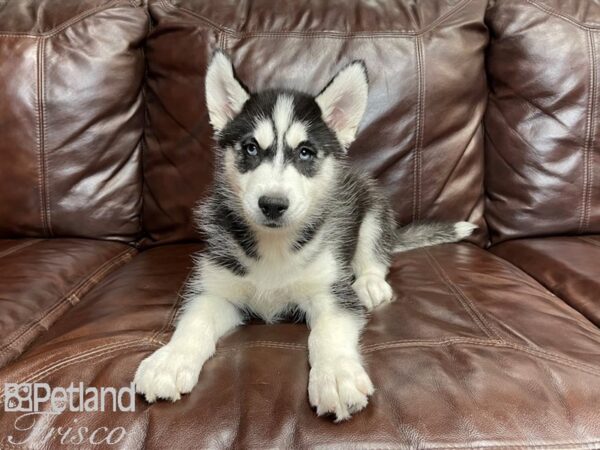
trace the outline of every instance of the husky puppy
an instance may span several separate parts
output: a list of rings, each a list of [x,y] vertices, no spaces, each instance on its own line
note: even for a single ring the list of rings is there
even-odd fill
[[[374,388],[361,360],[359,339],[368,311],[393,299],[393,292],[386,279],[392,252],[459,240],[471,234],[475,226],[467,222],[419,224],[398,229],[387,199],[368,175],[351,169],[346,161],[347,149],[354,139],[367,103],[368,82],[365,64],[357,60],[344,67],[316,97],[292,90],[269,90],[252,94],[237,78],[230,60],[223,52],[216,52],[208,68],[206,79],[206,96],[209,115],[217,143],[217,169],[212,193],[195,211],[197,220],[206,237],[207,249],[196,257],[193,276],[171,341],[142,362],[135,375],[136,389],[150,402],[160,399],[177,400],[196,385],[203,363],[214,354],[218,338],[246,321],[249,315],[257,316],[269,323],[290,315],[303,316],[311,330],[308,342],[310,368],[308,396],[318,415],[333,414],[336,421],[342,421],[365,407]]]

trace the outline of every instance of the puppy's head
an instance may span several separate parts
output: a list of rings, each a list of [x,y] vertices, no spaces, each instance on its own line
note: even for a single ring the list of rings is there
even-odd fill
[[[247,218],[258,227],[283,228],[298,226],[319,213],[326,195],[330,194],[337,175],[337,160],[341,159],[354,139],[367,102],[368,83],[365,64],[357,60],[343,68],[316,97],[295,91],[277,90],[250,93],[236,77],[231,61],[224,52],[216,52],[208,68],[206,79],[206,96],[209,115],[221,152],[224,180],[228,189],[239,201]]]

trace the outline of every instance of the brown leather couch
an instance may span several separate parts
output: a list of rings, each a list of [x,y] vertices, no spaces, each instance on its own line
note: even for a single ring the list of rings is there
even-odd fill
[[[0,448],[283,448],[298,447],[464,449],[567,449],[600,448],[600,4],[594,0],[438,0],[432,1],[302,0],[0,0],[0,404]],[[22,419],[23,412],[7,412],[5,383],[46,383],[54,388],[81,382],[92,387],[128,387],[140,360],[168,341],[193,253],[203,251],[191,219],[191,207],[204,194],[212,174],[211,132],[202,93],[206,63],[215,48],[225,48],[251,89],[285,86],[313,92],[348,60],[365,59],[371,84],[367,112],[350,154],[353,163],[374,174],[392,198],[398,220],[468,220],[480,226],[471,242],[433,247],[398,254],[389,276],[398,300],[373,312],[361,345],[376,391],[367,409],[341,425],[315,415],[307,401],[307,330],[304,325],[251,323],[226,336],[204,368],[197,387],[179,402],[148,404],[138,395],[134,412],[71,412],[38,414]],[[107,434],[121,426],[125,431],[117,442],[108,442]]]

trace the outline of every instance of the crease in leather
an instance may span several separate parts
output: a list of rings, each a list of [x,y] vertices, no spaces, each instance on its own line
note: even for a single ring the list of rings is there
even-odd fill
[[[405,37],[421,35],[434,30],[440,25],[452,16],[466,7],[473,0],[463,0],[447,12],[439,17],[427,26],[421,30],[393,30],[379,31],[379,30],[355,32],[327,31],[323,30],[315,31],[300,31],[284,30],[268,31],[252,30],[243,32],[229,28],[223,25],[214,22],[202,15],[182,6],[177,5],[171,0],[161,0],[160,5],[164,10],[169,9],[177,9],[198,19],[206,25],[216,30],[229,35],[235,38],[256,37],[323,37],[340,38],[345,39],[363,37],[373,38],[382,37]]]
[[[511,89],[511,95],[522,100],[526,103],[530,105],[534,108],[539,111],[545,116],[551,118],[560,125],[562,129],[569,133],[573,135],[571,127],[563,122],[557,114],[557,112],[554,112],[550,109],[542,106],[536,101],[525,95],[520,91],[516,91]],[[505,98],[499,97],[498,100],[502,100]],[[578,136],[574,134],[574,138],[578,138]],[[496,82],[500,83],[500,79]]]
[[[138,251],[133,248],[128,248],[103,264],[85,277],[65,295],[50,307],[40,313],[37,318],[14,331],[11,336],[6,339],[10,339],[0,346],[0,357],[16,350],[14,345],[22,341],[42,322],[53,315],[54,312],[60,310],[63,305],[68,302],[72,305],[79,302],[81,296],[87,292],[114,268],[118,267],[130,259]]]
[[[520,133],[516,129],[510,121],[505,112],[500,106],[494,105],[505,125],[507,130],[508,130],[515,136],[524,144],[531,150],[535,153],[539,153],[539,149],[532,144]],[[490,104],[493,104],[498,100],[492,99],[488,104],[488,108]],[[516,168],[511,165],[511,168],[515,169]],[[519,94],[518,97],[522,97]]]
[[[70,19],[69,19],[64,22],[45,32],[36,34],[25,32],[0,31],[0,37],[34,38],[51,37],[63,31],[73,25],[87,18],[105,10],[111,9],[116,6],[123,6],[125,5],[122,0],[113,0],[112,2],[84,11]],[[134,7],[138,7],[130,1],[127,2]]]
[[[452,167],[448,172],[447,176],[441,184],[440,182],[440,188],[436,190],[436,192],[432,199],[434,203],[440,196],[447,189],[450,184],[450,180],[455,173],[459,165],[465,161],[466,157],[467,151],[472,144],[481,129],[482,137],[483,139],[483,122],[480,122],[478,126],[475,127],[473,132],[469,138],[469,139],[465,141],[465,145],[460,154],[460,157],[456,158]],[[477,207],[479,203],[474,203],[473,208]],[[470,215],[466,217],[472,217]]]
[[[10,247],[2,252],[0,252],[0,258],[5,257],[18,252],[37,243],[41,242],[41,240],[39,239],[24,239],[23,241],[11,247]]]
[[[556,17],[566,21],[582,29],[592,31],[596,31],[600,30],[600,23],[594,23],[590,25],[582,23],[573,18],[562,13],[549,6],[541,4],[534,0],[527,0],[527,2],[542,11],[548,14]]]

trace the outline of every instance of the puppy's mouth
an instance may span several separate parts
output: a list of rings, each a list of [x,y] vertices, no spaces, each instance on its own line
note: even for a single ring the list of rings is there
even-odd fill
[[[284,217],[278,219],[271,219],[263,218],[255,223],[264,229],[275,230],[284,230],[292,226],[293,226],[293,222],[291,222]]]

